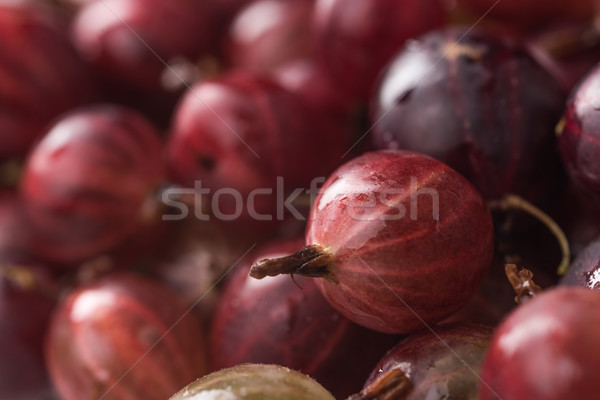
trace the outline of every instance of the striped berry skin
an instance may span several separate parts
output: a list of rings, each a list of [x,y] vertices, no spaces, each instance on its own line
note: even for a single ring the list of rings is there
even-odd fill
[[[402,149],[426,154],[445,163],[463,175],[488,199],[497,199],[506,194],[518,194],[536,203],[545,199],[550,191],[556,187],[561,166],[554,131],[564,107],[564,96],[556,81],[523,50],[497,36],[481,30],[468,30],[464,27],[450,27],[428,33],[405,47],[389,65],[372,100],[370,113],[374,126],[372,138],[376,149]]]
[[[75,111],[57,122],[33,151],[25,166],[21,189],[26,214],[31,226],[34,250],[43,258],[58,263],[78,262],[92,257],[117,245],[137,230],[148,216],[148,199],[163,181],[164,165],[158,133],[141,115],[124,108],[107,105],[101,105]]]
[[[343,316],[363,326],[386,333],[406,333],[423,328],[423,323],[434,324],[457,310],[468,301],[481,283],[491,262],[493,253],[493,228],[490,212],[480,194],[459,174],[444,164],[424,155],[402,151],[379,151],[364,154],[342,166],[328,178],[312,209],[306,235],[306,244],[318,244],[333,256],[332,261],[327,267],[330,279],[320,279],[316,282],[327,299]]]
[[[61,26],[63,22],[59,15],[52,10],[38,5],[34,6],[25,2],[4,2],[0,8],[0,159],[24,156],[36,140],[42,135],[47,124],[58,115],[87,100],[92,94],[91,84],[84,64],[77,56]]]
[[[166,69],[166,65],[178,60],[194,63],[203,55],[207,53],[216,40],[214,23],[206,2],[191,0],[170,1],[154,0],[105,0],[101,2],[88,2],[82,6],[74,20],[72,32],[73,42],[81,57],[107,76],[115,78],[125,86],[151,90],[159,90],[164,88],[161,79]]]
[[[176,182],[190,187],[199,182],[203,188],[209,188],[212,194],[221,189],[235,189],[246,198],[257,188],[271,193],[263,193],[255,197],[255,211],[274,220],[279,216],[276,202],[277,178],[283,178],[286,194],[298,188],[308,188],[313,178],[323,177],[335,169],[343,152],[340,145],[328,147],[331,142],[327,135],[339,136],[338,132],[325,132],[313,126],[321,123],[309,110],[300,97],[289,92],[272,80],[242,71],[234,71],[213,79],[197,83],[184,97],[175,113],[167,147],[169,171]],[[219,210],[226,215],[235,214],[236,201],[232,201],[231,196],[221,196]],[[256,217],[248,217],[248,207],[244,207],[243,219],[256,222]]]
[[[70,294],[58,305],[52,317],[45,347],[46,362],[53,382],[63,400],[99,399],[114,400],[133,400],[137,399],[164,400],[186,384],[206,373],[206,351],[201,324],[186,309],[178,297],[160,283],[129,273],[108,275],[95,282],[79,288]]]
[[[428,330],[411,335],[399,343],[386,354],[376,365],[364,386],[368,387],[378,378],[392,370],[397,369],[401,370],[410,381],[413,388],[403,400],[441,399],[458,399],[473,400],[477,398],[479,383],[478,374],[493,333],[493,329],[484,325],[469,323],[441,324],[433,328],[436,334]]]
[[[341,91],[365,99],[369,96],[377,77],[392,57],[404,44],[408,40],[443,25],[447,16],[443,1],[435,0],[316,0],[314,21],[315,29],[315,42],[317,58]]]
[[[573,181],[598,200],[600,200],[600,161],[597,156],[600,149],[600,119],[598,110],[600,106],[600,67],[596,67],[580,84],[569,99],[563,119],[558,129],[558,143],[562,158]]]
[[[374,364],[387,350],[398,342],[397,335],[386,335],[363,328],[349,321],[332,308],[317,287],[314,280],[303,277],[296,277],[297,284],[288,276],[280,276],[259,281],[248,277],[249,261],[286,255],[302,247],[304,238],[269,243],[258,250],[235,270],[225,287],[214,314],[211,326],[211,361],[214,371],[248,362],[277,364],[305,373],[319,382],[337,398],[341,399],[358,390]],[[339,366],[344,366],[344,374],[339,374]]]

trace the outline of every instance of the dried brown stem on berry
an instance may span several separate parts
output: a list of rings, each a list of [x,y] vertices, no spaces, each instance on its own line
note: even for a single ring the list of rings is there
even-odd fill
[[[278,258],[261,260],[253,264],[250,270],[249,275],[254,278],[261,279],[267,276],[275,276],[285,274],[298,275],[308,277],[324,278],[337,284],[337,280],[331,272],[329,268],[333,258],[332,253],[328,250],[319,245],[310,245],[289,256]]]
[[[524,269],[518,270],[518,267],[514,264],[507,264],[505,267],[505,272],[508,279],[516,293],[515,300],[519,305],[535,296],[542,291],[542,288],[533,281],[533,274],[530,270]]]
[[[406,399],[413,386],[411,382],[401,369],[392,369],[383,374],[376,380],[359,393],[350,396],[346,400],[401,400]]]

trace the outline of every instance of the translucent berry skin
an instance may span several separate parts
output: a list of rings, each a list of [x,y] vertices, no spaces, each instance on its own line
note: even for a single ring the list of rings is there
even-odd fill
[[[567,105],[563,120],[557,129],[559,149],[570,176],[576,183],[590,194],[595,197],[596,201],[600,200],[600,162],[597,155],[600,150],[600,118],[598,111],[600,104],[600,68],[596,66],[572,93]]]
[[[193,63],[204,54],[208,52],[215,39],[215,28],[207,3],[190,0],[167,2],[159,0],[108,0],[101,2],[89,2],[83,5],[74,19],[72,32],[73,42],[82,57],[108,76],[115,77],[129,86],[147,89],[162,89],[161,77],[166,67],[165,63],[171,63],[176,60],[184,60]]]
[[[0,161],[4,158],[24,156],[32,145],[44,132],[45,127],[52,119],[89,99],[93,92],[86,67],[68,41],[68,35],[62,30],[65,22],[54,10],[24,2],[5,2],[0,7],[0,97]]]
[[[278,365],[266,364],[244,364],[221,370],[202,377],[184,388],[174,395],[170,400],[195,400],[199,399],[206,400],[335,400],[333,396],[318,383],[308,376],[296,371]]]
[[[63,400],[77,400],[103,397],[110,400],[148,399],[157,400],[166,399],[184,385],[206,372],[206,352],[201,325],[185,308],[174,293],[168,290],[160,283],[128,273],[121,273],[107,276],[74,291],[65,298],[54,312],[46,342],[45,351],[48,367],[54,384]]]
[[[390,348],[397,343],[397,336],[378,333],[356,325],[340,315],[321,294],[313,279],[295,276],[296,283],[287,275],[258,281],[248,276],[248,269],[252,262],[262,259],[277,257],[292,253],[303,246],[303,238],[269,243],[253,253],[248,262],[240,264],[229,280],[217,305],[211,325],[210,343],[212,368],[216,370],[231,367],[243,363],[267,363],[280,365],[303,372],[319,382],[337,398],[343,399],[359,390],[361,382],[366,378],[375,362]],[[342,373],[339,366],[344,366]]]
[[[420,35],[443,24],[446,18],[445,6],[439,0],[411,0],[407,1],[387,0],[317,0],[314,19],[315,29],[315,42],[317,57],[341,90],[363,99],[368,98],[376,78],[396,51],[401,48],[406,40]]]
[[[406,333],[423,328],[423,323],[432,324],[451,314],[467,302],[481,283],[491,263],[493,248],[493,228],[490,213],[480,194],[460,175],[445,165],[431,158],[420,154],[402,151],[379,151],[365,154],[343,165],[328,178],[312,209],[306,235],[306,244],[319,244],[334,256],[328,270],[338,283],[323,279],[317,281],[322,293],[337,310],[349,319],[368,328],[389,333]]]
[[[482,31],[453,27],[429,33],[410,43],[398,54],[382,77],[371,105],[371,119],[374,125],[372,139],[377,149],[405,149],[429,155],[449,165],[472,182],[487,199],[494,199],[508,193],[518,194],[535,202],[546,196],[550,187],[554,188],[560,168],[560,160],[556,150],[554,129],[564,106],[564,97],[556,81],[525,52],[500,38]]]
[[[413,385],[412,390],[404,400],[419,400],[428,398],[441,399],[454,399],[477,400],[479,381],[477,377],[492,336],[492,328],[482,325],[467,323],[455,323],[433,327],[435,334],[428,330],[413,334],[399,343],[386,354],[375,367],[365,386],[366,388],[381,375],[393,369],[400,369]]]
[[[164,179],[164,165],[160,139],[156,130],[144,117],[128,109],[106,105],[77,110],[58,121],[34,149],[26,164],[22,180],[21,191],[26,215],[30,224],[34,249],[40,257],[60,263],[75,263],[96,255],[117,245],[141,227],[148,211],[144,206]]]
[[[598,333],[600,329],[600,293],[587,288],[573,287],[560,287],[553,289],[549,289],[521,306],[506,319],[494,334],[490,347],[482,368],[481,378],[488,386],[480,386],[480,400],[487,400],[516,400],[537,399],[541,400],[588,399],[595,398],[600,390],[600,383],[597,377],[597,372],[600,367],[600,349],[597,345]]]

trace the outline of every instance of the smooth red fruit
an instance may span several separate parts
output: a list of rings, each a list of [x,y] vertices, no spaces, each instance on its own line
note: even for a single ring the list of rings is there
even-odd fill
[[[533,399],[542,400],[587,399],[595,398],[600,391],[600,382],[597,378],[597,372],[600,368],[600,349],[597,345],[598,334],[600,330],[600,293],[587,288],[575,287],[562,287],[548,290],[521,306],[507,318],[494,334],[490,347],[482,368],[481,378],[485,384],[480,387],[480,400],[526,400]]]
[[[341,91],[363,98],[367,98],[377,77],[396,51],[400,49],[406,40],[420,35],[443,24],[446,18],[446,11],[442,1],[434,0],[410,0],[406,1],[388,0],[317,0],[315,12],[315,42],[317,57]]]
[[[138,230],[149,213],[148,199],[163,181],[164,169],[160,139],[154,127],[147,122],[143,116],[124,108],[105,105],[74,111],[56,123],[32,152],[25,167],[21,188],[26,214],[31,226],[33,245],[38,255],[52,261],[67,263],[82,261],[114,247]]]
[[[600,104],[600,97],[598,93],[600,89],[600,67],[595,67],[573,92],[569,100],[562,121],[557,128],[559,146],[562,158],[567,167],[570,176],[575,182],[598,200],[600,199],[600,162],[596,156],[600,148],[600,118],[598,111]]]
[[[211,325],[211,338],[210,342],[212,366],[215,370],[231,367],[243,363],[273,363],[303,372],[318,381],[336,397],[341,399],[360,389],[360,384],[367,376],[373,364],[398,341],[396,336],[381,334],[361,327],[349,321],[332,308],[319,291],[313,280],[301,277],[295,278],[296,282],[286,275],[266,280],[257,281],[248,276],[248,268],[256,260],[281,256],[291,253],[303,245],[304,239],[288,239],[263,246],[238,267],[230,278],[216,307]],[[341,374],[339,366],[345,366]]]
[[[194,64],[203,54],[207,53],[215,40],[215,27],[206,3],[193,0],[165,1],[159,0],[106,0],[89,2],[82,6],[73,23],[73,41],[81,56],[106,74],[117,78],[129,86],[148,89],[160,89],[164,87],[161,78],[167,69],[166,65],[184,61]]]
[[[109,400],[133,399],[164,400],[186,384],[206,372],[205,358],[206,352],[201,325],[186,309],[175,294],[157,282],[131,274],[114,274],[73,291],[55,310],[47,338],[45,351],[48,367],[53,381],[63,400],[76,400],[98,398]]]
[[[24,156],[32,145],[44,132],[45,127],[52,119],[87,100],[92,96],[91,84],[84,64],[71,46],[63,29],[66,22],[55,10],[26,2],[3,2],[0,8],[0,159]]]
[[[477,397],[479,382],[478,375],[493,332],[492,328],[482,325],[467,323],[463,324],[457,323],[433,327],[432,331],[426,330],[410,336],[398,344],[385,355],[374,368],[371,375],[365,384],[365,388],[369,387],[375,380],[393,370],[400,370],[410,382],[411,388],[404,400],[419,400],[428,398],[437,399],[473,399]],[[389,392],[392,388],[386,388]]]
[[[324,278],[316,282],[328,301],[343,315],[362,326],[388,333],[407,333],[439,321],[464,305],[475,292],[482,281],[491,262],[493,250],[493,228],[490,213],[480,194],[460,175],[442,163],[424,155],[401,151],[379,151],[365,154],[343,165],[329,177],[312,208],[306,234],[307,247],[286,259],[264,260],[252,266],[251,275],[257,278],[284,273]]]
[[[238,14],[229,29],[227,50],[229,62],[235,67],[248,70],[257,73],[269,73],[287,62],[310,56],[312,52],[312,18],[314,6],[314,0],[259,0],[251,3]]]
[[[564,105],[564,96],[555,80],[525,52],[512,44],[487,32],[459,27],[451,27],[429,33],[408,44],[391,63],[382,78],[371,105],[372,137],[377,149],[404,149],[429,155],[449,165],[468,179],[488,199],[495,199],[507,194],[518,194],[536,203],[547,197],[547,193],[559,183],[560,160],[557,153],[554,129]]]
[[[52,393],[45,367],[43,353],[43,341],[51,311],[54,306],[53,298],[43,293],[37,285],[37,281],[50,281],[50,277],[40,269],[21,267],[12,267],[2,263],[8,261],[0,255],[0,355],[0,398],[13,400],[52,399]]]

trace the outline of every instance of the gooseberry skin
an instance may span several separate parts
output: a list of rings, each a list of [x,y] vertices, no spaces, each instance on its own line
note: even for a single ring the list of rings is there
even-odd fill
[[[351,157],[365,151],[360,141],[359,146],[355,146],[359,136],[363,134],[356,125],[356,111],[348,97],[337,89],[321,66],[313,60],[303,59],[287,63],[279,67],[272,76],[281,86],[299,99],[310,114],[311,130],[320,132],[318,137],[319,145],[313,146],[313,152],[318,155],[318,160],[330,160],[331,162],[324,164],[322,171],[326,177],[332,172],[343,162],[344,156]]]
[[[144,117],[131,110],[115,106],[102,105],[74,111],[57,122],[33,150],[26,164],[21,184],[21,192],[26,216],[31,228],[32,245],[37,255],[45,259],[59,263],[75,263],[92,257],[115,246],[138,230],[148,216],[144,205],[164,179],[164,165],[160,139],[156,130]]]
[[[300,371],[310,376],[326,388],[337,398],[345,398],[360,389],[360,382],[366,378],[372,366],[399,339],[394,335],[386,335],[363,328],[349,321],[332,308],[322,295],[312,279],[295,276],[296,283],[287,275],[258,281],[248,276],[248,267],[256,260],[289,254],[302,247],[304,239],[288,239],[267,244],[255,251],[247,261],[239,265],[226,285],[214,312],[210,332],[211,363],[214,370],[232,367],[244,363],[259,363],[276,364]]]
[[[597,378],[597,372],[600,367],[600,349],[597,345],[598,333],[600,329],[600,293],[587,288],[575,287],[560,287],[547,290],[521,306],[508,316],[495,332],[482,368],[481,378],[487,384],[480,387],[480,400],[487,400],[522,400],[531,399],[548,400],[571,399],[588,399],[595,398],[600,390],[600,383]]]
[[[196,62],[203,54],[207,53],[215,40],[216,28],[211,22],[211,16],[205,2],[199,2],[192,0],[182,0],[174,2],[166,2],[158,0],[106,0],[102,2],[87,2],[78,11],[73,23],[72,34],[73,42],[81,57],[89,62],[106,75],[113,77],[131,87],[153,90],[163,90],[161,78],[167,64],[178,61]]]
[[[600,97],[597,93],[600,89],[600,67],[595,67],[572,93],[567,105],[558,133],[558,143],[561,155],[572,180],[594,197],[597,202],[600,198],[600,166],[597,155],[600,150],[598,143],[600,136],[600,118],[597,113],[600,106]]]
[[[27,4],[27,2],[4,2],[0,7],[0,57],[2,61],[0,66],[0,158],[23,157],[38,138],[43,134],[45,126],[54,118],[73,107],[80,105],[92,96],[93,89],[85,66],[69,43],[68,38],[62,28],[63,20],[54,10],[38,5]]]
[[[165,399],[187,383],[206,372],[206,351],[201,324],[186,309],[175,294],[167,289],[160,283],[129,273],[120,273],[106,276],[71,293],[61,302],[53,314],[46,341],[45,351],[48,369],[54,385],[64,400],[77,400],[103,397],[108,400],[125,399]]]
[[[184,388],[174,395],[170,400],[192,400],[196,399],[211,400],[335,400],[333,396],[318,383],[302,373],[278,365],[266,364],[243,364],[234,367],[214,372],[199,379]]]
[[[300,100],[272,80],[242,71],[234,71],[215,79],[197,83],[185,96],[177,109],[167,146],[169,168],[174,181],[191,188],[198,182],[213,195],[220,189],[234,189],[247,199],[255,189],[271,190],[270,194],[263,193],[255,197],[254,207],[260,216],[251,218],[246,211],[239,219],[257,221],[282,219],[276,212],[276,194],[277,178],[282,177],[286,193],[297,188],[307,188],[313,178],[324,176],[340,161],[336,156],[321,157],[320,142],[321,131],[312,128],[306,122],[310,115]],[[231,196],[220,196],[219,211],[225,215],[234,215],[238,201],[231,201]]]
[[[423,328],[423,324],[433,324],[457,310],[467,302],[481,283],[491,263],[493,252],[493,228],[490,213],[480,194],[460,175],[445,165],[425,155],[403,151],[378,151],[365,154],[343,165],[329,177],[312,208],[306,234],[306,244],[319,244],[334,256],[327,270],[339,283],[323,279],[317,280],[317,284],[327,299],[343,316],[367,328],[388,333],[406,333]]]
[[[396,51],[402,47],[406,40],[420,35],[430,30],[441,26],[445,22],[447,11],[440,0],[413,0],[400,2],[395,0],[316,0],[314,23],[316,53],[318,59],[340,90],[363,99],[368,98],[377,77]]]
[[[308,57],[312,54],[311,25],[314,6],[314,0],[259,0],[251,3],[239,12],[229,28],[227,51],[230,63],[236,68],[241,68],[257,73],[267,74],[287,62],[302,58]]]
[[[524,51],[497,36],[477,29],[472,30],[462,27],[451,27],[429,33],[408,44],[389,65],[380,82],[371,104],[372,139],[376,149],[403,149],[423,153],[442,161],[463,175],[488,199],[497,199],[506,194],[517,194],[537,203],[546,197],[550,189],[556,187],[561,166],[557,152],[554,130],[564,106],[564,96],[555,80]]]
[[[455,323],[433,327],[434,333],[428,330],[413,334],[402,341],[390,350],[386,354],[375,367],[364,387],[369,387],[378,377],[393,369],[400,369],[410,381],[413,387],[408,395],[404,400],[418,400],[427,398],[444,399],[469,399],[476,400],[479,386],[478,374],[491,339],[493,330],[488,326],[469,323]]]
[[[600,238],[597,238],[585,247],[581,253],[576,257],[571,266],[561,281],[561,285],[587,287],[596,290],[600,290]]]

